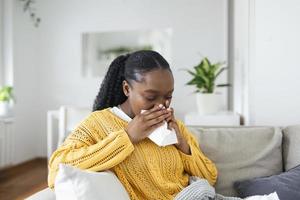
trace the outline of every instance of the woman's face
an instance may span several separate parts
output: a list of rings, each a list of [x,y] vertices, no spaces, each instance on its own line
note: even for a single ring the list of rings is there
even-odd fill
[[[167,107],[166,102],[168,100],[170,105],[172,99],[172,95],[174,88],[174,81],[172,73],[166,69],[158,69],[146,73],[140,76],[141,82],[131,81],[131,86],[127,82],[123,84],[123,88],[126,95],[127,94],[128,98],[125,103],[127,107],[126,110],[128,110],[133,117],[138,114],[140,114],[141,110],[150,110],[153,106],[157,105],[162,104]]]

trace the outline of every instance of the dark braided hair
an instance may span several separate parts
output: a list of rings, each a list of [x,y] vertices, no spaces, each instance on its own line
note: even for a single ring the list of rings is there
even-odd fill
[[[125,79],[130,85],[132,80],[139,82],[141,82],[140,75],[156,69],[167,69],[171,72],[168,62],[158,53],[154,51],[146,50],[140,50],[126,55],[122,55],[118,57],[111,63],[102,83],[98,94],[95,99],[93,107],[93,111],[100,110],[110,107],[116,106],[126,101],[127,97],[124,93],[122,84]]]

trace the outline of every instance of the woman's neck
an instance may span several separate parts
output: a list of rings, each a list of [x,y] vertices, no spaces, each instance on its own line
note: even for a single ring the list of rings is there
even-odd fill
[[[127,99],[125,102],[120,105],[120,109],[124,112],[132,119],[135,117],[135,114],[133,113],[129,103]]]

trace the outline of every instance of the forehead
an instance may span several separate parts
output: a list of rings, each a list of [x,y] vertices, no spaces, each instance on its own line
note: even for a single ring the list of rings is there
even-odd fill
[[[142,92],[152,93],[154,93],[150,91],[156,91],[160,93],[164,93],[171,92],[174,88],[174,81],[172,73],[168,70],[164,69],[159,69],[157,70],[151,71],[141,75],[142,81],[140,82],[135,82],[134,84],[134,88]]]

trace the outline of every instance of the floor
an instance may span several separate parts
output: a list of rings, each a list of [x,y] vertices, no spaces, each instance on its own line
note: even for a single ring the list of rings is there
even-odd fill
[[[0,200],[17,200],[26,198],[34,193],[47,187],[47,158],[37,158],[26,162],[0,171]]]

